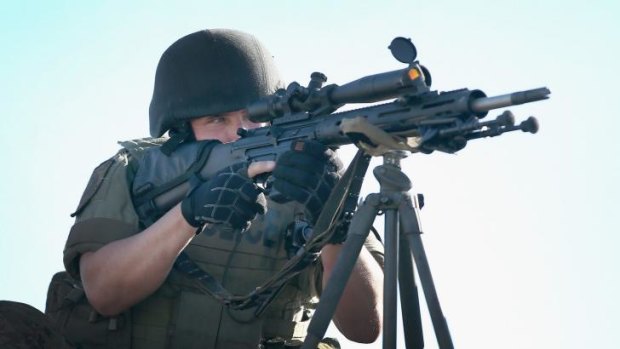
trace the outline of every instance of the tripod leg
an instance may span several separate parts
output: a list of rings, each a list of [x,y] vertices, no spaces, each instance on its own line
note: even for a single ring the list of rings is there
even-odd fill
[[[398,229],[398,212],[393,209],[386,209],[385,214],[384,245],[385,245],[384,281],[383,304],[383,349],[396,349],[397,320],[397,301],[398,295],[397,291],[399,258],[398,253],[399,238]]]
[[[405,347],[408,349],[420,349],[424,348],[423,328],[422,330],[420,307],[418,289],[415,282],[412,254],[407,240],[404,234],[400,234],[399,251],[399,268],[398,273],[401,307],[405,340]]]
[[[447,323],[441,309],[428,262],[422,242],[417,208],[412,205],[411,198],[407,196],[406,200],[402,200],[399,208],[401,227],[401,233],[408,239],[410,249],[413,254],[431,318],[440,349],[452,349],[453,345],[448,328]]]
[[[308,334],[301,349],[315,349],[323,338],[333,316],[336,308],[366,239],[378,212],[380,203],[378,194],[370,194],[359,208],[355,214],[350,224],[347,237],[326,287],[323,291],[316,311],[308,327]]]

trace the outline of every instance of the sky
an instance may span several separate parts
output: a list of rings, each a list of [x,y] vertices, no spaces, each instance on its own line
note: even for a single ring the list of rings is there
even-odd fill
[[[233,28],[253,33],[270,49],[285,79],[306,84],[314,70],[326,74],[330,83],[343,84],[366,75],[405,68],[390,55],[387,46],[395,36],[410,37],[417,46],[419,60],[432,72],[434,90],[447,91],[461,88],[480,89],[490,96],[544,86],[552,91],[550,100],[510,108],[519,121],[535,114],[541,126],[537,135],[518,132],[473,142],[457,154],[412,155],[403,161],[404,170],[414,183],[413,193],[424,193],[427,203],[421,213],[423,238],[442,308],[456,348],[620,348],[617,332],[620,322],[619,224],[617,217],[620,172],[619,145],[614,136],[620,128],[616,92],[620,54],[620,5],[610,0],[594,1],[392,1],[231,1],[223,2],[193,1],[79,1],[4,1],[0,3],[0,105],[4,114],[0,131],[0,299],[27,303],[43,310],[49,279],[62,268],[62,250],[73,219],[68,216],[75,208],[92,170],[119,149],[117,141],[148,136],[148,109],[156,65],[161,53],[177,38],[204,28]],[[423,314],[427,348],[437,348],[428,314]],[[379,190],[374,177],[366,177],[363,195]],[[381,348],[380,342],[369,345],[347,344],[349,348]],[[354,150],[347,146],[340,153],[349,160]]]

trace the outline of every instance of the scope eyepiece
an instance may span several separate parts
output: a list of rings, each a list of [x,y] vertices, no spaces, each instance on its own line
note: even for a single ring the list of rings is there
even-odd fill
[[[252,122],[257,123],[270,122],[274,119],[283,115],[285,110],[282,106],[283,95],[286,93],[284,89],[280,89],[272,95],[263,98],[248,105],[247,107],[248,117]]]

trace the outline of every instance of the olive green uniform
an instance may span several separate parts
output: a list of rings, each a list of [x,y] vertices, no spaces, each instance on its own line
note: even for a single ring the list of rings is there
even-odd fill
[[[173,269],[162,286],[153,294],[132,308],[129,315],[131,331],[131,348],[256,348],[261,340],[276,338],[302,341],[314,307],[320,294],[322,267],[317,261],[288,283],[262,315],[257,319],[253,314],[254,309],[242,311],[233,310],[223,305],[202,290],[199,284]],[[283,233],[302,208],[292,202],[284,205],[269,201],[268,213],[253,220],[250,229],[241,234],[221,226],[210,227],[194,238],[185,250],[189,257],[233,294],[246,295],[283,267],[288,258],[283,240],[271,246],[263,243],[263,235],[275,230]],[[64,253],[64,263],[70,275],[79,280],[79,258],[82,253],[96,250],[110,242],[128,237],[143,230],[132,203],[131,192],[131,180],[135,170],[131,164],[131,155],[126,151],[122,151],[113,158],[105,162],[96,169],[82,198],[75,223],[68,238]],[[375,238],[369,238],[366,246],[381,265],[384,253],[381,245]]]

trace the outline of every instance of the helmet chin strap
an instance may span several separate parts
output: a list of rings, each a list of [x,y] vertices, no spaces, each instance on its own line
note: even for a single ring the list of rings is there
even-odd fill
[[[169,138],[160,148],[161,152],[165,154],[166,156],[170,156],[181,144],[189,142],[195,141],[194,134],[189,122],[182,122],[169,130]]]

